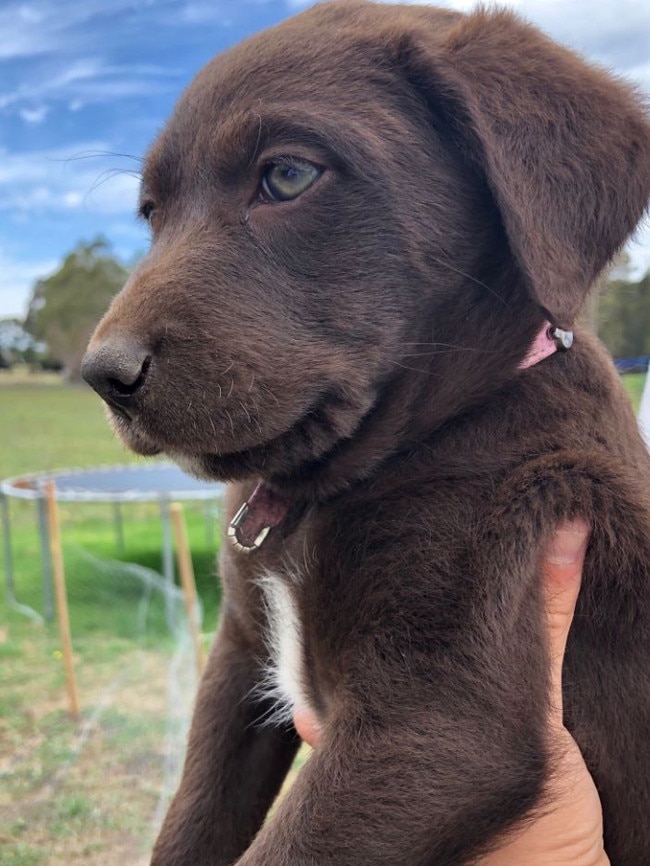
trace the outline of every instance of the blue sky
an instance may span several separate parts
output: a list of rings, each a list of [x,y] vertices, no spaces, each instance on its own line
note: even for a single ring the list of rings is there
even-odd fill
[[[82,239],[90,240],[101,231],[124,259],[147,248],[147,233],[134,219],[137,190],[137,161],[162,125],[182,89],[204,63],[221,50],[311,4],[308,0],[17,0],[0,0],[0,316],[23,314],[33,281],[55,269],[63,255]],[[554,37],[638,83],[650,96],[650,1],[636,0],[508,0],[511,5]],[[630,252],[638,271],[650,267],[650,228],[646,225]],[[439,3],[466,11],[475,4],[466,0],[449,0]]]

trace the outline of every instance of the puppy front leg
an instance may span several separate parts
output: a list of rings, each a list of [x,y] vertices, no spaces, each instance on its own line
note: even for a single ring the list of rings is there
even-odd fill
[[[293,730],[286,731],[260,723],[269,710],[255,693],[260,674],[260,661],[238,636],[237,626],[226,615],[221,624],[198,694],[181,784],[168,812],[153,852],[152,866],[228,866],[244,851],[259,828],[290,766],[300,740]]]
[[[362,726],[353,726],[320,746],[303,768],[294,786],[236,866],[457,866],[474,862],[476,856],[486,851],[538,803],[546,770],[543,743],[533,743],[525,731],[505,731],[489,720],[450,718],[424,709],[416,717],[405,718],[402,726],[365,733]]]
[[[538,571],[541,547],[532,530],[513,543],[507,525],[498,536],[487,535],[465,574],[455,568],[449,578],[431,568],[424,545],[411,545],[412,554],[399,578],[390,583],[390,594],[377,593],[356,609],[356,629],[350,632],[350,651],[345,654],[345,678],[335,700],[336,711],[325,721],[322,740],[277,811],[258,834],[236,866],[464,866],[492,848],[541,803],[549,769],[547,726],[549,677],[540,581]],[[416,551],[421,550],[428,591],[422,595]],[[354,584],[346,573],[337,585],[341,593]]]

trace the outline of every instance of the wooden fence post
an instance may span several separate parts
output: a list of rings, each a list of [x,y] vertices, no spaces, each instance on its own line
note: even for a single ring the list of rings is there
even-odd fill
[[[172,503],[169,510],[176,544],[178,563],[190,634],[193,642],[197,672],[199,679],[203,672],[205,661],[203,647],[201,642],[198,615],[198,602],[194,572],[188,542],[182,506],[177,503]]]
[[[53,570],[56,602],[66,679],[69,705],[71,715],[77,720],[80,715],[79,700],[73,660],[73,652],[65,580],[64,565],[60,531],[60,524],[56,494],[56,488],[53,480],[46,481],[45,489],[50,542],[50,547]]]

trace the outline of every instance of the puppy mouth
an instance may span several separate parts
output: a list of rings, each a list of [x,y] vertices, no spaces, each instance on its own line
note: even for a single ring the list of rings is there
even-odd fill
[[[210,480],[240,480],[255,475],[268,477],[290,475],[316,460],[321,459],[341,441],[352,436],[371,406],[371,401],[365,401],[363,406],[353,407],[333,392],[326,392],[283,431],[239,450],[192,448],[190,439],[186,444],[168,443],[148,431],[139,419],[110,407],[110,415],[114,428],[127,447],[144,457],[165,453],[190,474]],[[342,405],[346,411],[341,413]]]

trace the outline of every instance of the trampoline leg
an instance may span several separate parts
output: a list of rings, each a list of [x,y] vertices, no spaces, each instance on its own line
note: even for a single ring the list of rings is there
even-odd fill
[[[52,565],[51,561],[49,529],[48,525],[46,505],[44,497],[40,496],[37,500],[38,521],[40,538],[43,582],[44,594],[44,613],[46,621],[52,621],[54,617],[53,592]]]
[[[217,520],[215,514],[215,510],[211,502],[207,502],[204,506],[203,513],[204,513],[205,533],[206,542],[209,548],[213,549],[215,545],[215,524]]]
[[[120,554],[124,554],[125,550],[125,546],[121,505],[118,501],[113,504],[113,515],[117,546]]]
[[[13,561],[9,503],[7,498],[4,494],[0,494],[0,506],[1,520],[3,532],[4,544],[5,576],[5,584],[7,601],[11,604],[16,604],[14,579],[13,578]]]
[[[162,569],[166,584],[165,602],[167,623],[170,631],[174,633],[177,623],[176,610],[174,560],[171,526],[170,505],[167,500],[160,499],[160,511],[162,531]]]

